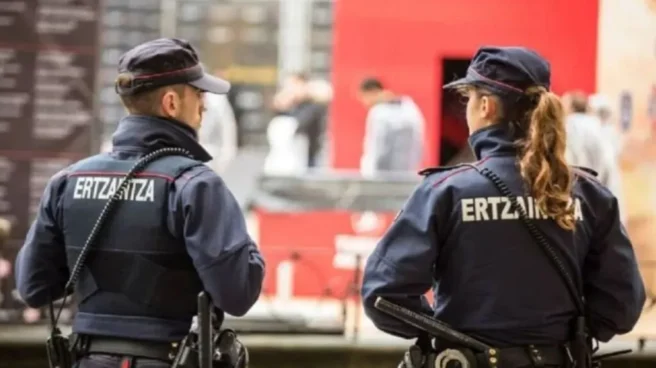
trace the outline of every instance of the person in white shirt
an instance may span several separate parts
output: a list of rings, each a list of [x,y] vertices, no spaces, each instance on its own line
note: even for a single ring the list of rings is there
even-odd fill
[[[596,94],[589,97],[589,103],[590,113],[599,118],[601,125],[601,132],[607,140],[613,144],[614,150],[616,156],[620,156],[623,146],[623,137],[617,123],[612,120],[612,110],[610,100],[605,96],[600,94]]]
[[[563,104],[565,108],[566,116],[567,145],[566,154],[567,161],[570,165],[586,167],[597,172],[599,181],[603,184],[615,195],[618,200],[622,222],[625,223],[627,214],[623,206],[623,192],[620,168],[614,145],[602,132],[602,123],[597,117],[589,113],[588,99],[583,93],[573,92],[563,96]]]
[[[424,143],[424,116],[410,96],[398,96],[386,89],[378,79],[368,78],[361,82],[359,94],[360,102],[369,109],[366,121],[366,127],[360,166],[361,174],[368,176],[384,172],[411,172],[419,169],[423,159]]]
[[[198,135],[199,142],[214,159],[206,164],[217,173],[223,173],[236,155],[238,142],[237,131],[237,125],[234,113],[226,95],[221,95],[205,93],[205,109]]]
[[[297,134],[299,123],[297,118],[293,116],[290,112],[294,104],[294,92],[287,83],[274,97],[272,106],[276,114],[269,123],[267,127],[267,139],[269,146],[269,151],[264,162],[263,172],[268,175],[300,175],[306,173],[308,168],[308,149],[309,145],[307,137],[301,134]]]

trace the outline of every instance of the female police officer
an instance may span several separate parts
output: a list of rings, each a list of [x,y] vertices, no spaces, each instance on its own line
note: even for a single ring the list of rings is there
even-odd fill
[[[472,165],[423,170],[425,178],[411,196],[368,260],[365,268],[362,291],[366,313],[378,328],[388,333],[405,338],[420,337],[419,330],[375,309],[376,297],[382,297],[402,306],[434,316],[462,332],[472,335],[501,350],[499,367],[531,367],[535,362],[524,347],[538,347],[544,364],[558,366],[566,364],[563,345],[571,339],[571,325],[577,314],[576,306],[560,276],[522,222],[513,204],[480,170],[485,169],[499,176],[517,198],[527,217],[557,251],[567,270],[582,290],[586,301],[587,321],[591,336],[603,342],[634,328],[646,298],[632,245],[619,220],[617,199],[586,170],[568,167],[564,160],[565,134],[562,106],[557,96],[550,92],[550,66],[540,55],[528,49],[515,47],[483,47],[476,53],[465,77],[444,87],[456,89],[468,98],[466,113],[470,134],[469,142],[479,160]],[[433,286],[436,306],[431,308],[424,295]]]

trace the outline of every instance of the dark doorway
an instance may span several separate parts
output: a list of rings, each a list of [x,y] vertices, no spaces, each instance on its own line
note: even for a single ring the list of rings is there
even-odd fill
[[[461,163],[474,161],[474,157],[469,146],[467,141],[468,135],[463,98],[453,91],[444,90],[441,97],[441,114],[439,123],[441,126],[439,161],[439,166],[449,165],[453,165]],[[465,76],[471,59],[442,59],[442,80],[447,83]]]

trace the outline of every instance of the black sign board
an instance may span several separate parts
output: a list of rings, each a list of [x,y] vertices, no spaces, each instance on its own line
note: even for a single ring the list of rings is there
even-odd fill
[[[11,270],[15,255],[22,245],[30,223],[34,217],[47,182],[52,175],[91,152],[92,135],[96,132],[94,113],[94,94],[98,49],[98,0],[0,0],[0,216],[12,222],[11,239],[0,252],[0,281],[3,293],[0,322],[22,317],[32,321],[35,311],[29,311],[26,316],[14,290]]]

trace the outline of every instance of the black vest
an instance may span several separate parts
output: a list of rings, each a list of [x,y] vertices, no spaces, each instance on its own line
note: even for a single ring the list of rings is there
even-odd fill
[[[79,311],[91,314],[150,317],[189,321],[197,309],[196,299],[202,285],[182,240],[174,237],[167,228],[167,217],[169,210],[169,189],[176,178],[189,169],[202,163],[182,156],[167,156],[152,162],[134,178],[110,215],[91,248],[76,287],[76,296]],[[136,161],[118,160],[108,155],[98,155],[76,163],[70,173],[62,200],[62,218],[69,270],[72,270],[86,240],[106,204]]]

